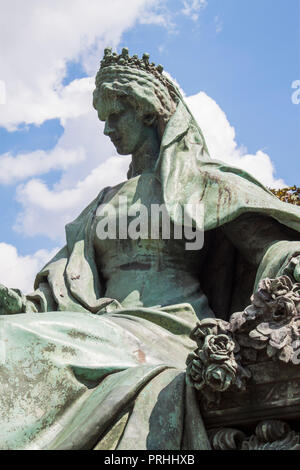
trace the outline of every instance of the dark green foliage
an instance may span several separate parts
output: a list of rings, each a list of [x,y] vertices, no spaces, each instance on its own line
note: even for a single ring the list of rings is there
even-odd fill
[[[300,206],[300,188],[293,186],[294,187],[289,187],[278,189],[271,189],[271,190],[280,200],[284,202],[289,203]]]

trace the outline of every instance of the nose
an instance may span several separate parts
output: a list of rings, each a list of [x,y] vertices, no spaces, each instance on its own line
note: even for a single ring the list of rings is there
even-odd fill
[[[109,136],[110,136],[114,133],[114,129],[113,128],[107,119],[105,122],[104,133],[104,135]]]

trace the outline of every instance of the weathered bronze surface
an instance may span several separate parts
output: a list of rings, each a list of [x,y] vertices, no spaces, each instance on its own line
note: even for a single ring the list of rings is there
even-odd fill
[[[243,318],[244,313],[253,292],[261,292],[263,280],[283,277],[291,292],[293,284],[300,281],[300,208],[280,201],[249,174],[210,157],[202,133],[175,85],[162,72],[162,67],[149,63],[149,55],[130,57],[126,48],[119,57],[107,49],[97,77],[93,103],[100,119],[105,121],[105,134],[110,137],[120,155],[132,154],[128,180],[112,188],[105,188],[77,219],[66,227],[66,244],[37,276],[33,293],[26,296],[16,289],[0,288],[1,325],[0,334],[0,415],[0,449],[184,449],[188,450],[225,448],[223,431],[210,439],[212,428],[256,424],[269,418],[286,419],[299,411],[299,368],[290,361],[291,351],[284,342],[282,331],[268,341],[273,326],[264,327],[250,340],[268,347],[263,360],[254,355],[262,350],[242,345],[244,356],[239,357],[236,348],[237,336],[246,337]],[[197,214],[192,216],[193,228],[205,231],[204,248],[197,251],[186,251],[184,240],[173,237],[167,240],[161,236],[162,226],[158,227],[159,237],[117,238],[104,240],[98,236],[99,207],[114,206],[119,225],[125,213],[136,204],[148,208],[155,204],[164,204],[173,228],[184,225],[179,208],[192,204],[204,204],[204,222]],[[189,337],[199,321],[212,322],[218,339],[210,339],[205,347],[205,388],[196,372],[186,385],[186,357],[194,360],[195,336]],[[250,430],[243,434],[233,429],[228,439],[245,448],[280,441],[282,446],[298,447],[298,437],[284,423],[276,427],[275,439]],[[210,349],[218,351],[221,344],[224,369],[218,369],[207,354]],[[200,403],[216,390],[221,399],[211,407]],[[119,197],[126,197],[126,203],[118,206]],[[266,406],[259,398],[267,392]],[[198,393],[194,387],[195,382],[202,389]],[[229,389],[234,382],[238,390]],[[292,323],[297,316],[293,310]]]

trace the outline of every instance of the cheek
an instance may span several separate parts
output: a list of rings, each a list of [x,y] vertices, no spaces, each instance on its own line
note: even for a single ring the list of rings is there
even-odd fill
[[[139,116],[134,115],[130,121],[129,129],[132,135],[132,136],[135,140],[139,140],[144,133],[145,125]]]
[[[134,116],[123,116],[125,117],[121,119],[119,123],[119,128],[123,134],[127,139],[131,141],[135,139],[137,134],[139,133],[139,126],[137,121]]]

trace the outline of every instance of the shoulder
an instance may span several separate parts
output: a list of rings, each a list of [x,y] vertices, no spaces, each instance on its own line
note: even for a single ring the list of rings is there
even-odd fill
[[[105,193],[104,193],[102,198],[99,198],[98,205],[109,202],[113,197],[118,195],[118,192],[120,196],[129,194],[136,191],[139,182],[141,178],[141,174],[137,176],[132,178],[130,178],[114,186],[106,188]]]
[[[75,220],[71,222],[66,225],[66,231],[67,233],[76,226],[78,226],[86,223],[88,218],[96,211],[98,206],[104,198],[106,194],[110,191],[111,187],[104,187],[106,188],[102,189],[95,199],[79,214]]]

